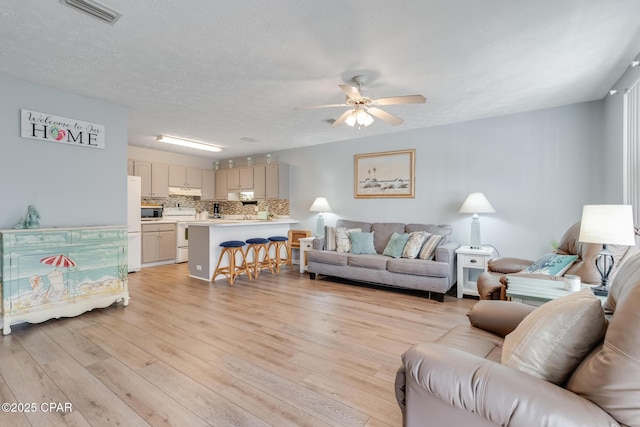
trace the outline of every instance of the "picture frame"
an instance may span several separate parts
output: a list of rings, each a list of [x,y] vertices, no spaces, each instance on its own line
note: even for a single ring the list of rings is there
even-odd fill
[[[364,154],[358,154],[354,156],[354,190],[355,198],[415,198],[415,149],[393,151]]]

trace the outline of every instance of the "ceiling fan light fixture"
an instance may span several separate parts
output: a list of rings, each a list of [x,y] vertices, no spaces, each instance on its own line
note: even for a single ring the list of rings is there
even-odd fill
[[[222,147],[198,141],[164,135],[160,135],[155,138],[159,142],[167,143],[184,147],[208,151],[213,152],[218,152],[222,151]]]
[[[359,126],[361,126],[365,127],[371,125],[374,121],[372,116],[367,112],[363,110],[359,110],[356,115],[356,121]]]

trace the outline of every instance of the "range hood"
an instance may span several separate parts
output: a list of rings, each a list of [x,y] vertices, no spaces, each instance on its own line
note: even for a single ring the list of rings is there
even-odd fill
[[[169,194],[171,195],[192,196],[196,196],[201,197],[202,193],[201,189],[188,188],[174,187],[169,187]]]

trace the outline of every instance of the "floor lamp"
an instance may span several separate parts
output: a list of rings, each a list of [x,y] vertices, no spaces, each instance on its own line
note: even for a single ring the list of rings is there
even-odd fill
[[[484,194],[479,192],[475,192],[468,195],[463,204],[459,209],[459,213],[469,213],[473,214],[471,224],[470,249],[480,249],[481,245],[481,240],[480,225],[478,213],[495,213],[494,209]]]
[[[601,286],[593,289],[595,295],[608,295],[609,289],[609,277],[614,265],[614,256],[607,248],[608,244],[631,246],[635,246],[635,236],[632,207],[631,205],[584,205],[583,210],[579,238],[579,242],[602,244],[602,249],[595,259],[595,266],[601,276]]]
[[[326,198],[324,197],[317,197],[309,209],[309,211],[314,212],[318,212],[317,225],[316,236],[324,237],[324,223],[323,212],[332,212],[331,208]]]

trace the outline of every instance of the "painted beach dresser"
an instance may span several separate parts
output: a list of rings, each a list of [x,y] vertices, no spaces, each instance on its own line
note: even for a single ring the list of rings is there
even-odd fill
[[[20,322],[39,323],[53,318],[72,317],[96,308],[103,308],[121,300],[126,307],[129,301],[127,273],[127,228],[122,226],[0,230],[0,287],[2,303],[2,317],[0,326],[4,335],[11,334],[11,325]]]

